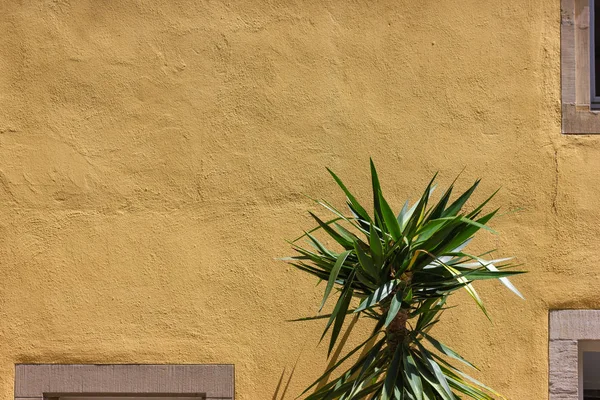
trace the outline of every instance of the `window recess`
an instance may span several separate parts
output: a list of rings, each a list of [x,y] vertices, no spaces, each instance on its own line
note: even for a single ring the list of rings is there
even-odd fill
[[[600,3],[594,4],[596,0],[561,0],[561,112],[562,116],[561,129],[562,134],[600,134],[600,71],[596,74],[596,67],[600,68],[600,62],[596,62],[596,53],[600,56],[600,49],[596,52],[596,43],[600,46],[600,39],[596,41],[595,25],[600,32],[600,9],[596,17],[594,10],[594,6],[600,7]]]

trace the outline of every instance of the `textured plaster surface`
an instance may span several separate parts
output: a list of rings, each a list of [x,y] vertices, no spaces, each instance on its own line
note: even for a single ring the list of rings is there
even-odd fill
[[[493,318],[492,325],[463,294],[453,302],[462,306],[447,312],[436,333],[482,369],[475,375],[513,400],[548,399],[548,310],[560,308],[600,308],[598,256],[600,177],[600,137],[560,135],[559,0],[380,1],[135,1],[1,0],[0,13],[0,398],[13,397],[14,363],[233,363],[236,370],[236,395],[239,400],[272,399],[281,376],[280,396],[297,359],[298,363],[285,398],[293,398],[325,367],[324,348],[315,349],[322,323],[293,324],[284,321],[316,313],[322,287],[273,258],[289,254],[288,240],[311,225],[303,210],[312,206],[302,193],[344,202],[323,167],[330,166],[363,198],[368,199],[368,156],[375,157],[389,202],[399,208],[407,196],[414,200],[435,170],[447,184],[465,167],[459,186],[483,176],[479,200],[501,185],[495,205],[524,210],[498,219],[494,226],[502,235],[484,235],[472,245],[474,249],[498,248],[501,255],[517,255],[531,273],[514,281],[528,298],[524,303],[493,282],[479,285]]]

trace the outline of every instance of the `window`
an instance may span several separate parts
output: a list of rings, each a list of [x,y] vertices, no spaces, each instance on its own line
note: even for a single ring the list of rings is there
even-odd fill
[[[581,341],[579,344],[579,363],[580,386],[583,392],[583,400],[600,400],[600,341]]]
[[[595,400],[600,399],[600,310],[556,310],[550,312],[549,331],[549,400]]]
[[[561,73],[562,133],[569,134],[600,134],[600,90],[595,89],[597,84],[600,89],[600,79],[597,79],[596,68],[600,68],[600,63],[596,63],[596,42],[600,47],[600,41],[595,40],[597,34],[592,35],[595,26],[596,19],[594,11],[594,0],[561,0]]]
[[[600,6],[600,0],[597,5],[595,0],[590,0],[590,89],[591,109],[600,109],[600,12],[596,12],[597,6]]]
[[[215,399],[234,400],[234,370],[232,365],[100,365],[18,364],[15,369],[15,400],[151,400],[210,400]]]

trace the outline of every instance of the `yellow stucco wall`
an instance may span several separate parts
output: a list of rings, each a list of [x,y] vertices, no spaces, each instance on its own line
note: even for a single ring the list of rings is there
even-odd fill
[[[479,287],[495,322],[490,325],[465,295],[457,300],[462,306],[449,312],[437,333],[483,369],[477,376],[514,400],[547,399],[547,315],[550,308],[600,308],[598,250],[600,227],[600,137],[560,136],[559,0],[347,1],[134,1],[2,0],[0,8],[0,396],[12,397],[14,363],[235,363],[238,400],[271,400],[282,372],[285,383],[296,358],[300,359],[286,398],[292,399],[325,365],[323,348],[315,349],[322,324],[290,324],[284,320],[314,314],[323,287],[314,288],[314,280],[273,259],[291,253],[285,241],[312,225],[303,211],[312,206],[301,193],[343,201],[323,167],[330,166],[364,198],[368,198],[368,156],[375,158],[388,199],[398,208],[407,196],[414,199],[434,171],[441,171],[441,182],[447,183],[466,166],[459,185],[465,186],[477,177],[484,177],[479,199],[501,185],[496,204],[525,210],[496,220],[499,237],[484,234],[474,247],[498,247],[502,255],[516,254],[531,273],[514,281],[528,299],[524,303],[493,282]]]

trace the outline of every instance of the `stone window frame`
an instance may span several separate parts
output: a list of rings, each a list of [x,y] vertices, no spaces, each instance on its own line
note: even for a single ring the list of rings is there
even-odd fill
[[[589,0],[561,0],[561,111],[562,115],[561,132],[565,134],[600,134],[600,110],[590,110],[590,103],[591,92],[590,85],[590,23]]]
[[[115,396],[171,396],[194,397],[204,400],[233,400],[235,395],[234,378],[234,366],[229,364],[150,365],[146,364],[16,364],[15,371],[14,400],[41,400],[68,395]]]
[[[597,349],[600,344],[600,310],[552,310],[549,316],[549,400],[582,400],[583,396],[582,379],[582,350]]]

